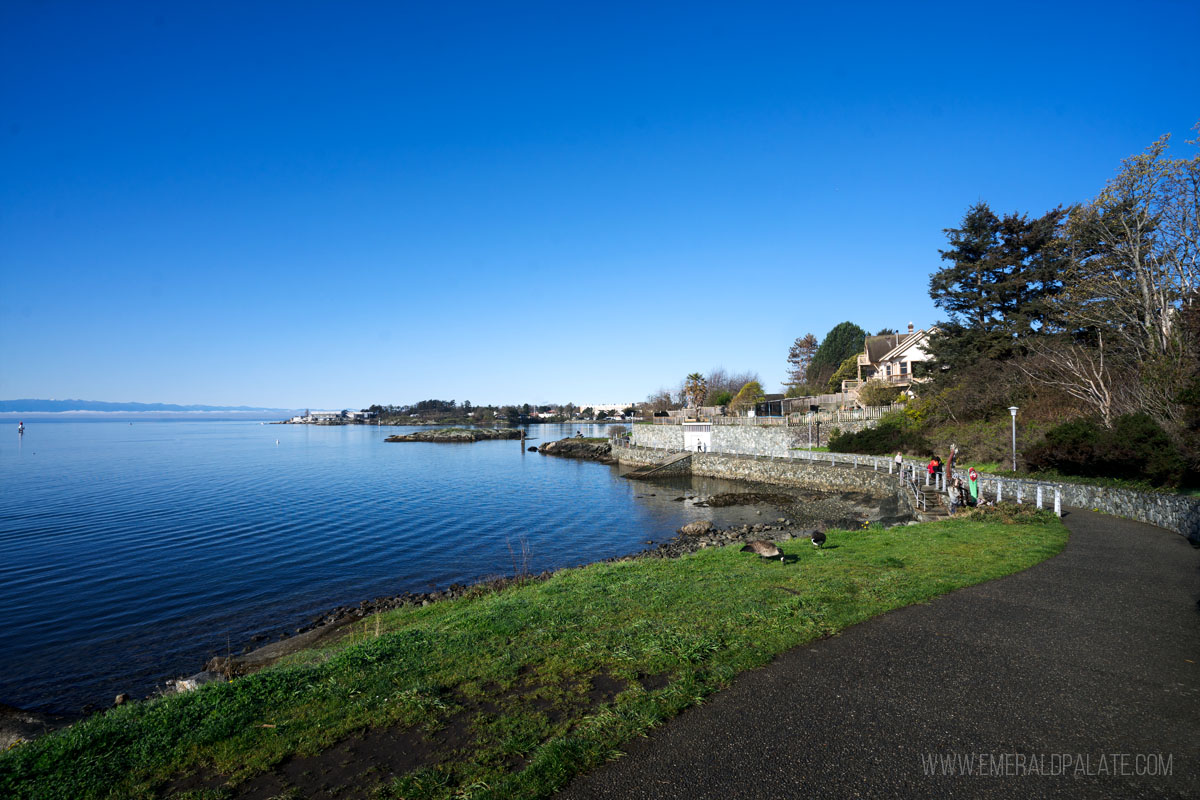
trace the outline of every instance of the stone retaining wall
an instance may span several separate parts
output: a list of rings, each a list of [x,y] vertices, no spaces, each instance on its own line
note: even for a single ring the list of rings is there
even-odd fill
[[[809,430],[807,426],[780,426],[724,425],[714,424],[712,430],[712,441],[711,452],[774,456],[788,456],[793,448],[805,446],[809,443]],[[667,449],[682,450],[684,445],[682,425],[633,425],[632,441],[634,445]],[[826,443],[831,430],[836,427],[844,431],[856,431],[875,426],[877,420],[843,422],[812,429],[815,435],[819,432],[821,443]]]
[[[1129,489],[995,477],[985,474],[980,476],[980,491],[990,501],[996,497],[998,490],[1004,501],[1012,502],[1020,498],[1022,503],[1035,504],[1039,485],[1042,490],[1042,507],[1053,508],[1055,490],[1059,491],[1062,506],[1093,510],[1151,524],[1180,533],[1196,544],[1200,544],[1200,497],[1137,491]]]
[[[1062,506],[1090,509],[1151,524],[1180,533],[1200,546],[1200,497],[1144,492],[1126,489],[998,477],[984,474],[981,478],[981,491],[988,500],[995,499],[998,486],[1005,501],[1016,501],[1019,489],[1022,502],[1035,504],[1038,485],[1042,487],[1044,508],[1054,508],[1054,491],[1059,490]],[[703,456],[736,455],[784,457],[806,465],[821,466],[801,458],[809,456],[808,452],[789,449],[807,441],[807,428],[796,427],[714,426],[711,451]],[[660,449],[659,459],[669,450],[682,450],[683,436],[681,426],[634,426],[633,444],[649,444]],[[749,467],[738,461],[725,465],[730,471],[744,473],[748,479],[768,482],[786,481],[802,473],[775,467]],[[846,465],[854,463],[884,472],[892,459],[881,457],[812,453],[811,458]],[[857,490],[862,479],[856,472],[850,472],[851,478],[830,486],[839,490]],[[699,461],[693,459],[692,469],[695,474],[707,474]],[[849,468],[824,464],[826,469],[843,470]],[[715,477],[741,477],[727,472]],[[817,484],[795,483],[820,488]],[[924,471],[921,463],[917,472]]]
[[[631,436],[633,444],[643,447],[677,451],[683,450],[684,444],[682,425],[653,425],[633,424]]]
[[[801,487],[831,492],[859,491],[879,497],[896,496],[904,509],[911,513],[916,513],[911,492],[904,487],[897,474],[890,474],[885,470],[876,470],[873,464],[862,463],[857,469],[850,465],[832,465],[823,461],[800,460],[783,457],[753,456],[709,452],[692,454],[686,471],[700,476],[751,481]],[[614,449],[614,455],[622,467],[633,467],[654,463],[670,455],[671,451],[659,448],[623,447]]]
[[[693,454],[691,466],[692,474],[710,477],[729,478],[802,487],[833,492],[858,491],[881,497],[888,497],[896,493],[899,483],[898,476],[865,468],[855,469],[843,466],[831,466],[826,463],[757,456],[745,456],[710,452]]]

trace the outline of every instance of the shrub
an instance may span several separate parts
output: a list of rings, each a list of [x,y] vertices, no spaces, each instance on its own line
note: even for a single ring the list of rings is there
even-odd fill
[[[1036,509],[1028,505],[1019,505],[1012,503],[1003,503],[996,505],[975,507],[966,509],[959,517],[984,522],[1000,522],[1006,524],[1048,524],[1057,520],[1054,512],[1047,509]]]
[[[1025,459],[1029,467],[1036,471],[1052,471],[1086,477],[1143,478],[1156,486],[1178,486],[1184,476],[1186,465],[1182,454],[1163,429],[1147,414],[1140,413],[1120,416],[1110,431],[1092,420],[1078,419],[1062,424],[1048,431],[1044,442],[1027,450]]]
[[[764,398],[764,393],[760,383],[755,380],[746,383],[730,403],[731,408],[738,413],[753,406]]]
[[[858,392],[859,399],[865,406],[883,406],[893,404],[900,395],[902,390],[881,380],[870,380]]]
[[[930,444],[906,418],[902,412],[894,412],[884,416],[876,426],[856,433],[843,433],[839,431],[831,435],[829,441],[830,450],[839,452],[881,455],[891,454],[899,451],[924,455],[931,452]]]
[[[728,406],[733,399],[733,394],[726,390],[719,390],[709,394],[707,405],[721,407]]]

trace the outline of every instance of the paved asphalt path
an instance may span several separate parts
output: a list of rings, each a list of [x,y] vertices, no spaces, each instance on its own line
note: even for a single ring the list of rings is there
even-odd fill
[[[1022,573],[948,594],[927,604],[900,609],[785,654],[766,667],[742,675],[732,687],[626,747],[626,756],[578,778],[557,796],[563,800],[662,798],[961,797],[1179,797],[1200,799],[1200,554],[1181,536],[1152,526],[1075,509],[1063,515],[1072,536],[1063,553]],[[922,754],[971,754],[1002,774],[974,776],[926,774]],[[1031,773],[1015,754],[1040,756],[1046,773],[1063,771],[1063,753],[1085,766],[1045,776]],[[1170,767],[1170,776],[1136,775],[1153,763]]]

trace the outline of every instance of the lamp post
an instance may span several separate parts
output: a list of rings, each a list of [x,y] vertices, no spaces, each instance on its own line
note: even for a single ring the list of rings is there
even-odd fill
[[[1012,417],[1012,469],[1014,473],[1017,471],[1016,450],[1016,432],[1015,423],[1018,407],[1013,406],[1008,409]]]

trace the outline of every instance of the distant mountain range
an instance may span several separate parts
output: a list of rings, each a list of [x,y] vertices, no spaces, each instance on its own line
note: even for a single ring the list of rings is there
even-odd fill
[[[78,400],[16,399],[14,400],[0,400],[0,413],[43,413],[81,411],[104,412],[164,412],[171,413],[194,412],[290,412],[294,409],[286,409],[240,406],[183,405],[158,403],[113,402]]]

